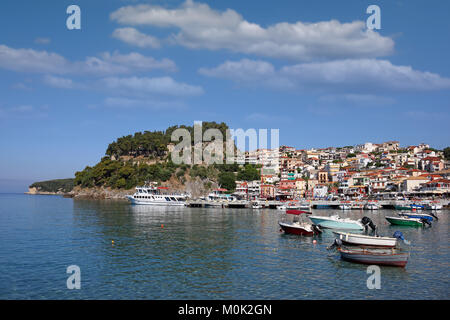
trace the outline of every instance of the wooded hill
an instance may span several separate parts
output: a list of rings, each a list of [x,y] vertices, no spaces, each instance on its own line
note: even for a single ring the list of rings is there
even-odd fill
[[[164,182],[170,179],[176,179],[183,185],[187,179],[194,179],[198,178],[210,185],[214,182],[229,190],[234,192],[236,180],[244,180],[248,181],[261,179],[257,166],[251,165],[240,166],[236,164],[228,165],[217,164],[208,166],[183,164],[177,165],[172,162],[168,153],[168,146],[171,142],[172,132],[178,128],[185,128],[191,133],[192,145],[194,141],[194,128],[189,126],[172,126],[163,131],[150,131],[140,132],[119,138],[108,146],[105,157],[93,167],[88,166],[83,170],[75,173],[74,185],[84,187],[110,187],[114,189],[130,189],[136,186],[141,185],[148,181]],[[229,127],[224,123],[202,122],[203,133],[210,128],[219,129],[224,138]]]

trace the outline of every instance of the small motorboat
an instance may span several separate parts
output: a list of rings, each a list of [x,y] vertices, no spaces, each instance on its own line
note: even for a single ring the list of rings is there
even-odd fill
[[[298,208],[300,209],[304,209],[309,210],[311,207],[310,203],[299,203]]]
[[[356,210],[354,209],[359,210],[360,210],[364,209],[364,204],[360,203],[352,203],[351,205],[351,209]]]
[[[401,250],[393,248],[389,249],[369,248],[363,248],[357,247],[353,248],[343,247],[342,246],[337,249],[341,255],[341,259],[352,262],[364,264],[377,265],[383,265],[401,267],[405,267],[408,261],[409,253]]]
[[[309,222],[304,221],[302,214],[308,213],[300,210],[299,210],[287,210],[286,215],[280,222],[279,220],[279,225],[283,231],[287,234],[302,235],[307,236],[311,236],[322,233],[322,231],[319,227],[313,224],[307,223]]]
[[[342,243],[346,245],[374,247],[396,247],[398,239],[404,240],[403,234],[398,231],[394,233],[394,237],[386,237],[374,236],[342,232],[336,231],[332,231]]]
[[[428,203],[424,205],[424,209],[427,210],[442,210],[443,206],[437,201],[433,201],[433,202]]]
[[[309,216],[309,218],[314,224],[324,228],[339,229],[364,230],[365,226],[360,221],[354,220],[347,218],[341,218],[337,215],[328,217],[324,216]]]
[[[367,203],[364,207],[365,209],[370,210],[378,210],[379,208],[379,206],[377,204],[373,203]]]
[[[278,206],[277,205],[277,210],[285,210],[288,208],[286,206],[282,205]]]
[[[412,204],[410,205],[411,209],[411,210],[415,211],[416,210],[422,210],[425,208],[423,207],[425,206],[416,204]]]
[[[252,205],[252,209],[260,209],[262,208],[262,204],[261,206],[258,202],[253,202]]]
[[[398,217],[386,216],[386,220],[393,225],[410,226],[420,227],[425,225],[426,224],[430,226],[431,226],[431,223],[427,220],[425,219],[413,218],[402,216]]]
[[[425,219],[429,221],[433,221],[433,218],[437,219],[437,217],[431,213],[432,214],[412,213],[399,213],[399,217],[400,216],[411,218],[421,219]]]
[[[341,210],[348,210],[352,209],[351,205],[349,204],[340,204],[339,207]]]

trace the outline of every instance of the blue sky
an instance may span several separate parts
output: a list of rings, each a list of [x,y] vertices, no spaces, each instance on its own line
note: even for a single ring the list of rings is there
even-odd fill
[[[352,145],[369,141],[399,140],[402,146],[425,142],[437,148],[449,146],[450,74],[449,50],[450,4],[446,1],[297,1],[235,1],[231,0],[201,1],[26,1],[16,0],[1,2],[0,20],[0,192],[22,191],[33,181],[69,177],[87,165],[93,165],[104,155],[107,145],[118,137],[139,131],[161,129],[177,124],[192,125],[195,120],[225,122],[232,128],[280,128],[280,143],[302,148]],[[366,27],[366,7],[375,3],[381,7],[381,30],[368,31]],[[68,30],[66,8],[73,3],[81,7],[81,30]]]

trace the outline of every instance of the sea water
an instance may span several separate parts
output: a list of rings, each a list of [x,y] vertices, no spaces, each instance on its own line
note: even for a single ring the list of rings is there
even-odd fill
[[[133,206],[124,201],[111,201],[77,200],[55,196],[37,196],[17,194],[0,194],[0,299],[450,299],[449,276],[450,253],[448,210],[437,213],[439,220],[433,222],[431,228],[389,226],[384,215],[397,215],[394,210],[363,211],[313,210],[318,215],[336,215],[357,219],[367,215],[373,220],[382,235],[390,236],[399,229],[412,244],[404,247],[411,252],[406,268],[381,267],[381,289],[367,289],[367,266],[341,260],[338,253],[326,250],[334,238],[333,233],[328,230],[316,238],[284,235],[278,225],[282,212],[278,210],[188,208]],[[68,289],[67,280],[73,275],[67,272],[67,268],[74,265],[79,267],[80,289]]]

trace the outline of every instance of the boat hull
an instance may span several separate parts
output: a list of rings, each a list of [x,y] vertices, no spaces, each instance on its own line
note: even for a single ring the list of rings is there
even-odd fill
[[[423,225],[423,224],[420,220],[416,219],[403,219],[392,217],[385,217],[387,221],[393,225],[406,226],[412,226],[419,227]]]
[[[315,224],[320,226],[320,227],[332,229],[340,229],[359,230],[363,230],[364,228],[363,226],[355,222],[338,221],[330,220],[325,218],[315,217],[309,217],[311,221]]]
[[[337,232],[333,232],[337,237],[337,238],[341,240],[343,244],[357,246],[375,247],[388,248],[392,248],[396,246],[397,242],[397,238],[377,237],[368,236],[353,234]]]
[[[407,210],[411,211],[413,209],[409,206],[404,206],[398,205],[394,205],[394,208],[397,210]]]
[[[401,214],[399,215],[404,216],[410,218],[421,219],[425,219],[429,221],[433,221],[433,217],[429,215],[425,214],[420,214],[408,213],[406,214]]]
[[[315,231],[308,230],[304,228],[299,225],[287,224],[288,223],[279,222],[279,224],[282,230],[287,234],[299,235],[306,236],[312,236],[317,233],[313,232]]]
[[[340,254],[342,259],[346,261],[363,264],[378,265],[394,266],[399,267],[405,267],[408,261],[408,253],[385,254],[381,254],[359,251],[361,252],[339,249]]]
[[[141,199],[143,200],[132,198],[134,197],[128,197],[128,200],[134,205],[138,205],[157,206],[185,206],[185,202],[165,201],[154,201],[146,199]]]

